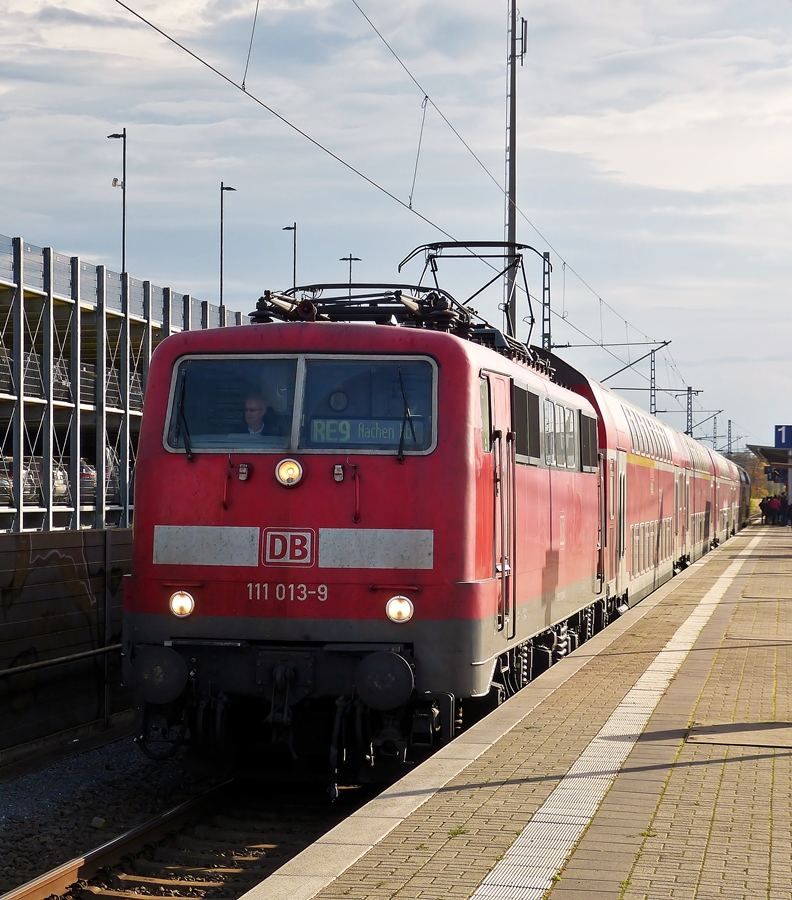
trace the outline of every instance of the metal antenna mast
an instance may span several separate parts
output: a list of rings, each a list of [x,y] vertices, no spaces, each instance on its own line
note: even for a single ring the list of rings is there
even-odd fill
[[[687,404],[687,421],[685,434],[686,434],[692,437],[693,431],[693,396],[703,392],[700,390],[695,390],[691,387],[688,386],[686,390]]]
[[[517,114],[516,97],[516,79],[518,57],[521,66],[524,60],[526,37],[526,20],[521,18],[520,54],[517,50],[517,0],[509,0],[509,35],[506,170],[507,187],[506,192],[506,241],[513,244],[517,241],[517,203],[516,180],[517,144],[516,118]],[[512,337],[516,337],[517,327],[517,305],[516,301],[517,279],[517,260],[512,252],[506,259],[510,265],[506,277],[506,296],[507,334]]]
[[[551,335],[550,274],[552,269],[550,262],[550,253],[545,251],[542,255],[543,259],[543,283],[542,306],[542,348],[546,350],[553,350]]]
[[[656,350],[650,350],[650,414],[657,417],[657,399],[656,376]]]
[[[732,420],[728,420],[727,435],[727,455],[730,460],[732,456]]]

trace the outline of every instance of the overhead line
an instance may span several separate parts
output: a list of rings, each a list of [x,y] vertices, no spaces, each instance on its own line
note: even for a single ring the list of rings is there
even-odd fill
[[[383,194],[451,240],[457,239],[436,223],[378,183],[314,138],[216,67],[190,49],[121,0],[114,1],[125,10],[253,101],[299,135]],[[575,275],[599,300],[617,315],[619,315],[613,308],[599,297],[593,289],[560,254],[520,209],[516,207],[517,211]],[[503,193],[503,189],[489,171],[439,109],[426,92],[429,101]],[[351,0],[386,44],[419,89],[423,89],[368,18],[355,0]],[[592,341],[592,346],[605,347],[581,329],[571,323],[568,317],[564,317],[563,321],[584,337]],[[622,359],[606,349],[613,358],[622,363]],[[484,261],[490,268],[494,268],[490,263]],[[635,326],[630,326],[641,333]]]
[[[425,97],[424,103],[428,101],[501,193],[506,196],[505,189],[446,116],[363,9],[357,0],[351,1],[386,47],[410,79]],[[589,291],[595,298],[628,326],[652,343],[661,343],[658,341],[652,341],[647,333],[630,322],[608,302],[603,300],[599,294],[563,256],[518,205],[514,204],[515,210],[573,274]],[[559,316],[568,324],[585,337],[592,341],[594,345],[604,349],[603,342],[598,342],[580,329],[572,325],[567,316]],[[687,385],[676,364],[671,356],[671,367],[686,387]],[[625,362],[614,354],[609,354],[618,361]],[[665,350],[660,348],[665,357]]]
[[[454,236],[446,231],[426,216],[411,207],[397,196],[368,176],[300,128],[247,90],[227,75],[174,38],[121,0],[115,0],[115,2],[169,41],[259,105],[284,124],[369,184],[451,240],[455,240]]]
[[[146,25],[263,108],[284,124],[369,184],[451,240],[457,239],[436,223],[365,174],[307,133],[223,72],[183,44],[121,0],[114,1]],[[591,339],[585,332],[576,328],[575,330],[585,337]],[[488,261],[483,260],[491,268],[495,268]],[[452,125],[448,123],[452,130],[457,133]],[[619,358],[612,354],[620,362]],[[569,320],[565,319],[570,326]]]
[[[491,180],[505,196],[507,192],[445,115],[377,27],[356,0],[350,0],[355,6],[387,48],[411,80],[427,99],[443,120]],[[550,241],[528,217],[518,204],[513,203],[514,208],[517,212],[575,276],[599,301],[638,333],[649,339],[648,334],[629,322],[612,306],[601,298],[597,292],[572,265],[568,263],[562,255]]]

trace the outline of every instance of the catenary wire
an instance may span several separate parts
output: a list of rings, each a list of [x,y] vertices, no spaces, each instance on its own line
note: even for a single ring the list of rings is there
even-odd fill
[[[434,109],[463,145],[497,188],[506,196],[506,192],[503,186],[492,173],[442,111],[413,74],[378,28],[356,0],[351,1],[411,80],[425,96]],[[518,204],[514,204],[515,210],[584,286],[605,306],[634,330],[649,340],[648,335],[636,326],[629,322],[612,306],[601,298],[599,294],[573,266],[569,264],[551,242],[528,217]]]
[[[259,98],[249,92],[230,77],[132,8],[121,0],[115,0],[116,3],[153,30],[232,86],[244,94],[284,124],[360,178],[451,240],[456,238],[436,223],[406,203],[386,188],[378,183],[290,121]],[[602,346],[604,341],[598,342],[571,322],[567,316],[562,320],[581,335],[592,341],[592,346],[599,346],[621,363],[625,361]],[[609,304],[605,303],[571,265],[566,265],[598,299],[601,305],[605,305],[617,315],[619,315]],[[564,263],[563,258],[518,207],[521,215]],[[429,97],[429,101],[467,148],[467,144]],[[471,150],[470,151],[497,185],[496,180]],[[401,63],[417,86],[421,87],[402,63]],[[490,268],[494,268],[488,261],[484,261]],[[360,9],[356,0],[351,1]],[[561,318],[555,310],[553,314]],[[372,23],[372,28],[379,33]],[[518,290],[524,290],[519,285]],[[639,333],[639,329],[632,326]]]
[[[406,203],[386,188],[378,183],[304,131],[259,98],[244,89],[229,76],[187,47],[121,0],[115,0],[115,2],[153,30],[232,86],[244,94],[284,124],[369,184],[451,240],[457,240],[454,236],[439,225]],[[482,260],[490,268],[495,268],[488,260]],[[525,289],[518,285],[519,290]]]
[[[497,188],[506,196],[506,191],[496,178],[438,106],[364,10],[356,0],[352,2],[410,79],[424,95],[424,104],[428,101]],[[648,334],[630,322],[610,304],[602,298],[599,294],[573,266],[567,262],[563,256],[517,204],[513,204],[516,211],[562,262],[565,274],[567,267],[572,273],[598,301],[600,322],[601,339],[599,343],[588,335],[576,328],[576,330],[592,341],[594,346],[600,346],[604,343],[602,313],[603,305],[623,322],[626,328],[631,328],[647,340],[651,340]],[[676,364],[671,357],[672,368],[685,386],[687,385]],[[666,359],[666,348],[661,348],[661,352]],[[560,317],[569,324],[568,315]],[[616,360],[625,362],[618,357],[612,354]]]
[[[252,48],[259,9],[260,0],[256,0],[256,4],[250,40],[245,69],[241,85],[242,89],[246,91],[246,78],[248,71],[252,49]]]
[[[421,150],[426,116],[426,112],[428,97],[424,96],[422,103],[422,117],[414,170],[411,188],[408,201],[409,208],[412,208],[412,202],[414,193]]]
[[[397,196],[351,164],[254,95],[249,92],[227,75],[126,4],[121,0],[115,0],[115,2],[141,21],[235,88],[244,94],[280,121],[316,147],[369,184],[451,240],[455,240],[454,236],[423,214],[411,207]]]

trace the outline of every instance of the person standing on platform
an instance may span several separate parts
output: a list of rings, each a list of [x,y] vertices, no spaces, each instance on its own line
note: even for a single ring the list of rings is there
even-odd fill
[[[762,524],[764,525],[768,524],[769,515],[768,506],[769,501],[770,497],[763,497],[759,503],[759,509],[760,511]]]
[[[781,502],[778,496],[773,496],[770,500],[768,504],[769,520],[768,524],[772,525],[776,525],[778,521]]]
[[[788,510],[789,512],[788,497],[786,491],[783,491],[779,499],[780,501],[778,524],[785,527],[788,522]]]

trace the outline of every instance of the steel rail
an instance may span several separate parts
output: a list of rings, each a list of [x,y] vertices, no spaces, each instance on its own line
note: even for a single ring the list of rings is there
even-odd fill
[[[233,781],[229,780],[213,788],[200,796],[184,802],[158,817],[132,829],[79,857],[73,859],[0,896],[0,900],[45,900],[53,895],[60,896],[77,881],[89,879],[102,868],[117,864],[125,855],[137,852],[153,840],[157,840],[183,823],[204,806],[209,804],[225,791]]]

